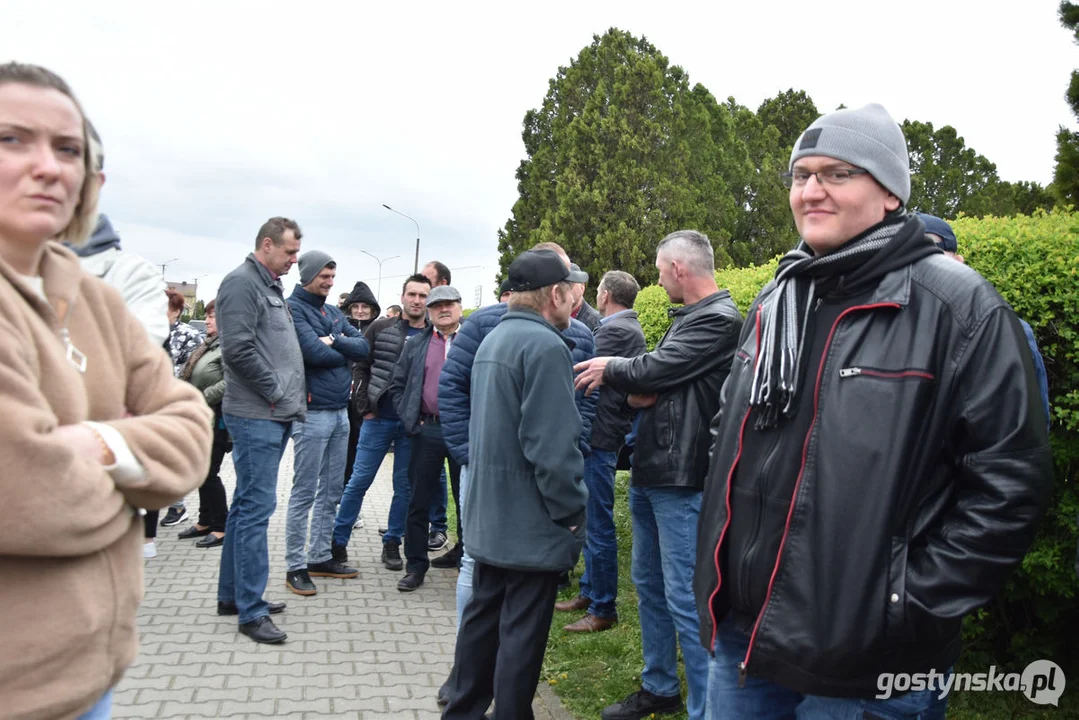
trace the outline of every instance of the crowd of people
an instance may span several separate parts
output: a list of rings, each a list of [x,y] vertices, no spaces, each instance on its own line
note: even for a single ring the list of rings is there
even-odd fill
[[[446,719],[529,718],[555,608],[580,614],[563,632],[603,632],[617,624],[618,548],[614,518],[616,469],[629,469],[632,557],[643,658],[640,689],[603,710],[603,720],[633,720],[686,710],[690,718],[943,718],[947,702],[932,688],[877,700],[881,673],[949,673],[959,655],[961,620],[992,598],[1024,555],[1047,503],[1052,474],[1045,372],[1031,332],[990,284],[962,262],[954,232],[944,220],[909,212],[910,167],[903,131],[879,104],[818,117],[797,139],[785,178],[799,241],[744,316],[716,279],[712,240],[700,232],[679,229],[658,241],[654,264],[672,307],[668,331],[650,352],[634,306],[640,285],[630,274],[612,268],[599,279],[594,309],[584,298],[590,278],[553,242],[518,254],[507,270],[499,301],[462,319],[462,299],[444,262],[433,261],[403,283],[400,306],[385,315],[366,283],[330,302],[338,264],[325,250],[300,251],[304,233],[294,219],[273,216],[257,230],[253,250],[224,280],[206,310],[206,338],[180,321],[184,301],[127,252],[97,204],[104,179],[104,147],[68,85],[46,69],[13,63],[0,66],[0,400],[4,501],[0,627],[15,649],[0,665],[0,694],[15,717],[109,718],[112,689],[133,657],[143,558],[153,557],[159,508],[171,526],[185,521],[184,494],[199,488],[199,517],[178,536],[221,551],[216,613],[236,617],[239,632],[258,643],[281,644],[288,635],[274,620],[287,606],[265,598],[269,577],[268,523],[276,510],[279,466],[290,440],[295,454],[287,509],[284,587],[302,598],[319,593],[314,578],[356,578],[348,547],[367,493],[391,451],[393,496],[377,563],[398,574],[400,592],[420,592],[430,568],[458,569],[456,661],[436,699]],[[573,598],[555,601],[583,554],[584,570]],[[219,470],[230,450],[236,481],[230,503]],[[455,544],[448,543],[447,503],[456,506]],[[287,294],[282,279],[296,263],[300,282]]]

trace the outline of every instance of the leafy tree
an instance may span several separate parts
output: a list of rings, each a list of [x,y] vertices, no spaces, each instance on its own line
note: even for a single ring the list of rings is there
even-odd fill
[[[193,319],[200,320],[204,320],[206,315],[205,310],[205,303],[201,300],[196,300],[193,313]]]
[[[793,148],[794,143],[804,130],[821,115],[812,99],[803,91],[788,89],[775,97],[767,99],[758,107],[757,116],[765,126],[771,125],[778,130],[780,143],[790,152]]]
[[[1063,203],[1079,207],[1079,134],[1061,125],[1057,134],[1057,143],[1056,164],[1054,173],[1053,190],[1058,200]],[[1079,43],[1079,5],[1063,0],[1059,8],[1060,21],[1065,28],[1073,33],[1075,40]],[[1079,70],[1073,70],[1066,98],[1074,114],[1079,118]]]
[[[645,284],[655,281],[654,252],[659,240],[674,229],[695,228],[712,237],[719,267],[729,263],[724,248],[735,226],[736,205],[716,159],[716,138],[723,142],[734,134],[720,112],[713,111],[704,88],[691,89],[685,71],[673,65],[647,40],[613,28],[584,48],[568,67],[560,67],[541,106],[525,113],[523,138],[527,156],[517,170],[519,198],[498,237],[502,274],[516,255],[542,241],[557,241],[592,278],[593,288],[605,270],[624,269]]]
[[[966,209],[966,203],[999,183],[995,164],[965,145],[964,141],[953,127],[946,125],[935,131],[931,123],[905,120],[902,124],[910,155],[911,175],[911,197],[908,207],[945,218],[953,218]]]

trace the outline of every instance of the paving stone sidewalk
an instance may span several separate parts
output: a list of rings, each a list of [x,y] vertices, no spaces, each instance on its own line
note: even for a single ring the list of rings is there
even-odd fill
[[[282,459],[276,511],[269,527],[270,575],[266,599],[287,602],[287,610],[273,619],[290,636],[282,646],[258,645],[237,632],[235,617],[216,616],[216,590],[221,548],[195,549],[193,540],[178,540],[176,535],[191,523],[158,529],[158,556],[145,564],[145,598],[138,616],[141,646],[138,657],[115,692],[114,718],[305,718],[434,720],[440,716],[434,699],[452,664],[455,638],[455,600],[456,572],[432,568],[419,591],[401,594],[395,587],[402,574],[385,570],[379,561],[381,541],[376,528],[385,525],[391,494],[392,455],[388,455],[366,497],[362,514],[366,527],[354,530],[349,548],[350,564],[361,571],[357,579],[314,578],[319,594],[306,598],[285,589],[284,540],[286,507],[291,486],[293,453],[291,443]],[[537,720],[569,720],[569,716],[543,682],[534,707]],[[230,499],[236,476],[228,456],[221,472]],[[197,518],[198,492],[188,495],[187,506],[192,521]]]

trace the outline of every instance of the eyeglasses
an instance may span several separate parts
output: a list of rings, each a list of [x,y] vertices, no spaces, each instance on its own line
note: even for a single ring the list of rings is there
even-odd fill
[[[870,173],[866,170],[851,168],[834,168],[811,172],[797,168],[791,172],[785,172],[780,175],[786,188],[805,186],[811,176],[816,176],[818,183],[834,186],[844,185],[854,176]]]

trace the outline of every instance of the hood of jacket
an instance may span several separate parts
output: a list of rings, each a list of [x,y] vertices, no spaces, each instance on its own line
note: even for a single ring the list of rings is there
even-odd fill
[[[87,257],[95,255],[112,248],[121,249],[120,239],[118,235],[105,214],[100,214],[97,224],[89,240],[84,244],[80,246],[67,245],[67,247],[80,257]]]
[[[343,311],[347,317],[349,314],[349,306],[360,301],[374,308],[372,319],[377,318],[381,313],[381,308],[374,294],[366,283],[360,281],[355,284],[346,301]]]

